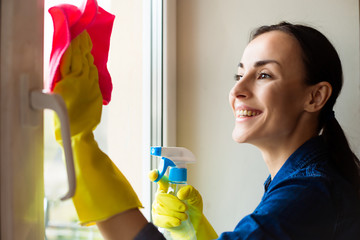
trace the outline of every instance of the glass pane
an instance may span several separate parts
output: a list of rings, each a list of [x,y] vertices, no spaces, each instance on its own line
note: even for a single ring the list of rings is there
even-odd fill
[[[44,114],[44,141],[45,145],[44,150],[44,159],[45,195],[44,203],[45,221],[45,232],[47,240],[94,240],[103,239],[100,234],[96,226],[86,227],[81,227],[78,223],[76,212],[71,200],[61,201],[60,198],[67,192],[67,178],[65,166],[63,158],[62,150],[55,140],[53,124],[53,111],[46,110]]]
[[[112,78],[113,84],[112,100],[108,106],[104,106],[100,124],[95,131],[95,137],[100,147],[114,162],[129,181],[143,203],[148,196],[144,196],[144,181],[149,181],[144,173],[149,171],[150,163],[143,162],[143,152],[144,146],[143,141],[144,129],[143,98],[142,59],[143,55],[142,48],[142,17],[143,11],[142,0],[111,1],[107,0],[98,0],[98,5],[115,15],[115,20],[111,40],[108,64],[108,68]],[[61,149],[55,140],[53,126],[53,112],[45,112],[44,128],[45,156],[45,190],[46,236],[48,240],[56,239],[103,239],[96,227],[80,227],[76,214],[71,199],[63,202],[59,200],[67,191],[67,177]],[[49,7],[62,3],[68,3],[79,6],[80,0],[45,0],[45,9],[44,72],[46,77],[51,48],[52,38],[52,20],[47,11]]]

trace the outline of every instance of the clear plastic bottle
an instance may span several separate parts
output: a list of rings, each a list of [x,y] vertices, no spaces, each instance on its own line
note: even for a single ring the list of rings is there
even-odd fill
[[[171,230],[169,231],[165,229],[164,231],[164,235],[167,240],[196,240],[196,233],[191,222],[189,216],[188,219],[181,222],[181,223],[182,224],[177,227],[171,228]],[[185,182],[170,182],[169,186],[168,191],[167,193],[176,196],[180,188],[187,185],[187,183]]]
[[[154,182],[159,181],[164,175],[169,167],[169,187],[167,193],[176,196],[180,188],[187,185],[187,170],[186,165],[191,163],[195,163],[196,161],[195,157],[192,152],[185,148],[179,147],[151,147],[151,155],[162,157],[159,166],[158,177]],[[192,224],[188,216],[188,219],[182,222],[180,226],[169,229],[163,229],[163,234],[167,240],[196,240],[196,233]]]

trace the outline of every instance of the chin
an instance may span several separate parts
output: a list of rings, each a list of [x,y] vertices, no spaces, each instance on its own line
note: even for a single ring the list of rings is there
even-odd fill
[[[232,134],[232,138],[235,142],[240,143],[247,143],[247,137],[243,134],[239,133],[235,128]]]

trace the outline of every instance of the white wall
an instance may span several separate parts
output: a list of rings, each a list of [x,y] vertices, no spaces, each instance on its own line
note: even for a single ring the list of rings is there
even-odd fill
[[[234,143],[231,136],[234,120],[228,101],[228,93],[234,83],[233,78],[243,50],[247,43],[250,31],[260,25],[277,23],[281,20],[304,23],[314,26],[328,36],[338,50],[343,63],[345,84],[335,109],[336,115],[352,142],[358,155],[360,151],[360,135],[359,124],[360,120],[359,41],[359,6],[357,0],[338,1],[334,0],[290,0],[260,0],[256,1],[234,0],[178,0],[177,6],[177,145],[191,149],[197,157],[198,161],[194,166],[189,167],[189,183],[198,188],[204,199],[204,212],[218,233],[233,229],[241,218],[252,212],[259,202],[263,192],[263,182],[269,174],[259,152],[253,146]]]

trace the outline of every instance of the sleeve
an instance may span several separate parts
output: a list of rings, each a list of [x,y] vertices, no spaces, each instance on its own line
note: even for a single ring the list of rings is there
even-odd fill
[[[152,223],[148,223],[138,234],[134,239],[135,240],[165,240],[165,238],[164,237]]]
[[[226,232],[220,235],[219,239],[223,240],[230,239],[280,239],[284,240],[305,239],[309,240],[314,239],[332,239],[332,234],[334,231],[334,227],[336,216],[334,203],[331,199],[328,182],[321,178],[310,178],[303,178],[289,179],[278,184],[266,193],[259,205],[253,213],[243,218],[238,224],[233,232]]]

